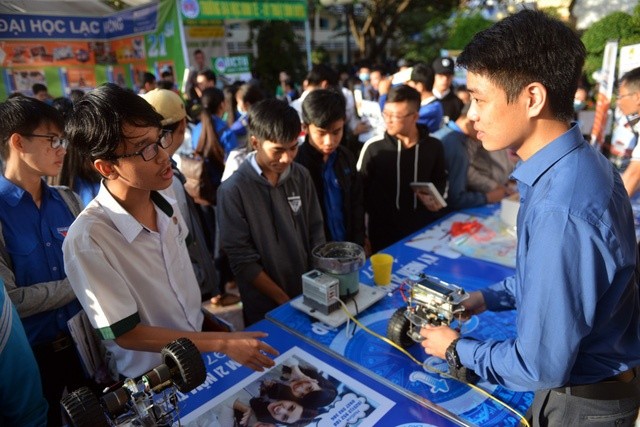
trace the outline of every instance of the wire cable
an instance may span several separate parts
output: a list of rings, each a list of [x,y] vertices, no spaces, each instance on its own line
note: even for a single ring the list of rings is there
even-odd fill
[[[518,411],[499,399],[477,386],[460,380],[444,372],[425,365],[417,359],[406,350],[389,339],[373,331],[356,319],[349,311],[345,303],[341,299],[337,298],[336,299],[340,304],[342,309],[346,314],[348,316],[347,321],[351,320],[363,330],[368,333],[397,349],[408,357],[414,362],[423,368],[429,370],[430,372],[439,374],[443,376],[457,381],[468,386],[474,390],[494,401],[514,414],[519,420],[521,424],[527,427],[530,427],[530,425],[524,416]],[[347,322],[347,328],[349,325]]]

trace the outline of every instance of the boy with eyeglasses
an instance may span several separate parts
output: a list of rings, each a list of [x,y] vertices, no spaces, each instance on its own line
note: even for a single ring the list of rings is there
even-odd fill
[[[64,123],[62,115],[54,108],[34,98],[15,97],[0,104],[0,154],[6,162],[5,174],[0,180],[0,273],[8,293],[20,316],[40,370],[44,395],[49,403],[48,422],[51,426],[60,425],[61,414],[59,401],[65,388],[71,391],[85,384],[84,372],[70,336],[67,321],[82,309],[65,274],[62,246],[69,227],[80,210],[80,203],[69,189],[56,189],[47,185],[43,177],[59,175],[66,152],[67,141],[64,137]]]
[[[163,346],[179,337],[189,338],[203,352],[219,352],[252,369],[259,371],[274,364],[267,354],[277,355],[276,350],[258,339],[266,335],[259,332],[202,332],[204,320],[200,304],[200,293],[185,243],[191,238],[174,200],[163,197],[159,192],[172,184],[173,173],[169,156],[165,150],[172,142],[171,132],[160,129],[162,117],[142,98],[113,84],[106,84],[87,94],[77,105],[68,123],[68,133],[71,143],[85,156],[91,159],[95,167],[104,178],[97,196],[82,213],[70,229],[64,247],[65,263],[71,283],[93,326],[114,356],[118,373],[125,377],[136,377],[161,363],[159,351]]]
[[[382,137],[370,140],[363,146],[357,165],[363,179],[365,211],[369,214],[368,229],[368,236],[374,253],[419,230],[438,218],[437,211],[442,207],[428,195],[412,191],[410,184],[415,181],[432,182],[441,194],[444,194],[447,179],[443,145],[440,141],[430,136],[427,127],[418,124],[420,101],[420,94],[414,89],[406,85],[399,85],[391,88],[384,107],[383,114],[387,130]]]

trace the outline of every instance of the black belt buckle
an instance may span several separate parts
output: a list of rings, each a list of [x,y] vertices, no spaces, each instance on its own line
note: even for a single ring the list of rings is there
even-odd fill
[[[71,347],[72,343],[72,339],[68,336],[64,336],[62,337],[57,339],[51,342],[51,347],[54,353],[55,352],[59,352]]]

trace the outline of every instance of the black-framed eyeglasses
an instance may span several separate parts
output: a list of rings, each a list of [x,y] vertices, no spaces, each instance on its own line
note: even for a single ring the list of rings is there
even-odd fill
[[[69,142],[66,138],[62,138],[58,136],[54,135],[32,134],[23,134],[23,136],[28,137],[34,137],[45,138],[49,140],[52,149],[57,149],[61,147],[65,149],[69,146]]]
[[[142,149],[138,151],[133,153],[114,156],[111,157],[112,160],[117,160],[115,159],[134,157],[138,155],[142,157],[144,161],[149,161],[156,157],[159,151],[159,147],[165,149],[171,146],[172,142],[172,131],[167,129],[162,129],[158,138],[156,141],[143,147]]]

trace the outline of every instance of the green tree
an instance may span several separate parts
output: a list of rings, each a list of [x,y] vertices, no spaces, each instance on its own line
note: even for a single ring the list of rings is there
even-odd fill
[[[345,13],[350,31],[358,47],[360,57],[372,63],[377,62],[382,62],[387,51],[387,46],[392,38],[399,45],[403,45],[421,31],[426,23],[435,16],[448,15],[457,4],[457,0],[355,0],[350,6],[345,8]]]
[[[587,51],[587,57],[585,63],[585,73],[592,83],[592,73],[602,68],[602,65],[605,45],[609,41],[618,39],[619,47],[640,43],[640,5],[634,9],[633,16],[623,12],[614,12],[604,17],[590,26],[583,34],[581,39],[585,46]]]
[[[254,63],[254,68],[267,94],[274,93],[278,83],[279,72],[285,70],[293,77],[294,81],[299,81],[306,73],[306,68],[304,64],[304,54],[298,47],[296,36],[290,23],[285,21],[250,21],[251,34],[249,42],[257,45],[257,57]]]
[[[487,20],[479,14],[475,14],[467,16],[459,15],[453,21],[449,29],[447,38],[445,44],[445,48],[455,50],[461,50],[469,43],[475,34],[490,27],[493,23],[493,21]]]

